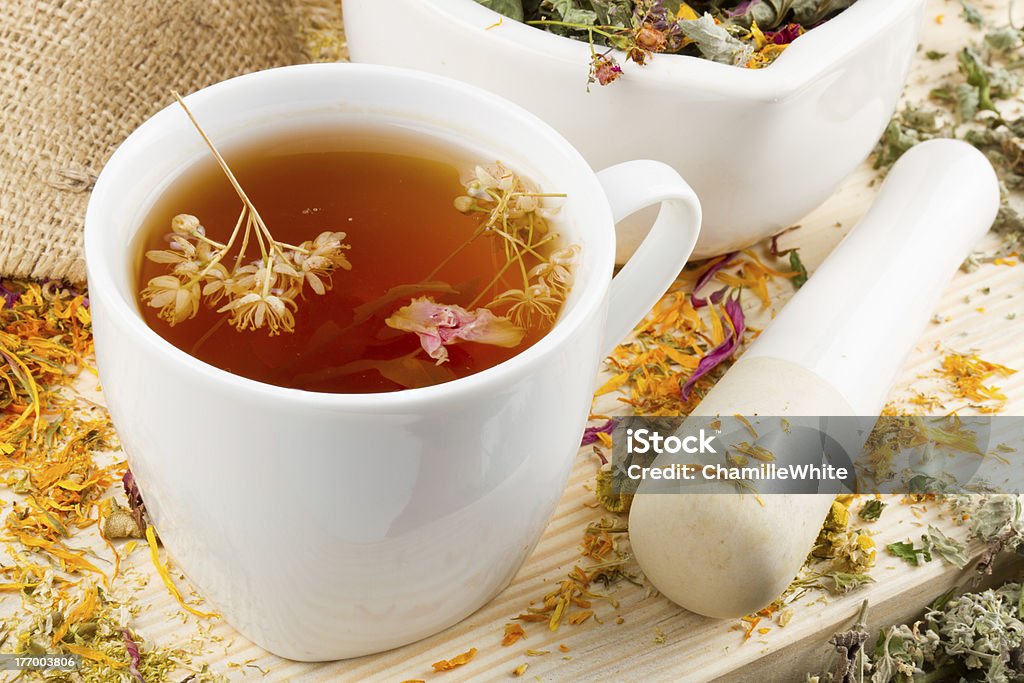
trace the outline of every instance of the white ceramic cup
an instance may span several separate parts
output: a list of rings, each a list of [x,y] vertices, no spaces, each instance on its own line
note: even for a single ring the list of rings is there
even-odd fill
[[[552,191],[566,192],[558,228],[583,247],[574,287],[552,332],[516,357],[478,374],[441,385],[386,394],[323,394],[267,385],[227,373],[181,352],[147,327],[135,302],[137,254],[132,242],[149,208],[174,179],[208,151],[176,104],[149,119],[122,144],[101,173],[87,210],[85,242],[98,367],[111,415],[154,524],[171,555],[200,592],[244,635],[277,655],[302,660],[347,658],[391,648],[431,635],[471,614],[508,584],[539,538],[561,494],[585,423],[599,361],[664,293],[692,251],[699,232],[700,210],[696,196],[675,171],[656,161],[631,161],[595,174],[570,144],[534,115],[478,88],[434,76],[386,67],[324,63],[278,69],[232,79],[190,95],[186,100],[214,141],[225,147],[282,126],[375,123],[411,127],[500,159]],[[637,210],[661,202],[660,218],[635,256],[613,280],[614,222]]]

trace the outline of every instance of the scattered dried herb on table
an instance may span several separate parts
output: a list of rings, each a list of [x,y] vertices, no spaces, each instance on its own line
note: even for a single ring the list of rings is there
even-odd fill
[[[866,648],[865,673],[848,680],[875,683],[906,683],[912,681],[1008,681],[1024,679],[1024,604],[1019,583],[1008,583],[999,588],[957,595],[957,588],[940,596],[927,607],[923,619],[911,625],[899,624],[881,628],[872,646]],[[993,560],[1000,551],[1019,552],[1024,539],[1021,517],[1021,500],[1016,494],[937,496],[937,501],[948,505],[956,518],[970,524],[970,536],[987,544],[988,549],[976,567],[978,574],[990,573]],[[912,543],[898,543],[900,556],[917,558],[929,551],[961,568],[968,562],[962,544],[947,537],[935,527],[929,527],[921,548],[914,548]],[[828,673],[806,676],[809,683],[825,683],[837,680],[828,669]]]
[[[923,619],[911,625],[894,625],[881,629],[873,645],[867,644],[863,650],[866,655],[856,676],[838,679],[833,672],[805,677],[808,683],[823,683],[841,680],[855,682],[888,683],[892,682],[985,681],[998,683],[1024,678],[1024,621],[1021,586],[1016,583],[1009,583],[999,588],[962,594],[955,598],[951,592],[941,596],[929,606]]]
[[[191,653],[180,647],[157,646],[144,640],[132,624],[141,608],[131,592],[146,578],[131,568],[131,582],[122,570],[122,558],[129,556],[139,543],[133,540],[116,549],[111,540],[140,535],[135,513],[106,497],[125,472],[124,463],[107,455],[117,447],[106,410],[79,393],[79,381],[95,372],[87,364],[93,352],[88,295],[55,282],[39,283],[3,280],[0,286],[0,482],[15,498],[1,503],[2,537],[8,555],[0,565],[0,593],[17,596],[21,604],[5,603],[0,628],[0,652],[24,654],[79,654],[84,664],[74,680],[104,682],[116,677],[154,682],[167,679],[172,674],[193,671],[195,682],[213,680],[206,670],[190,666]],[[83,548],[106,545],[106,552]]]
[[[745,306],[749,311],[769,309],[772,297],[769,285],[774,281],[792,279],[800,274],[796,271],[768,266],[754,249],[705,261],[686,269],[677,282],[636,329],[632,337],[617,348],[607,361],[612,375],[596,394],[625,393],[619,400],[629,406],[632,413],[646,415],[686,415],[696,406],[736,355],[757,336],[758,330],[746,323]]]
[[[441,672],[448,671],[463,666],[471,661],[477,655],[477,648],[470,648],[469,650],[447,660],[441,660],[431,665],[435,672]]]
[[[789,268],[768,269],[753,252],[728,255],[692,266],[635,330],[634,337],[621,345],[608,361],[612,375],[595,395],[620,393],[629,413],[675,415],[688,414],[732,360],[726,358],[719,369],[700,380],[693,395],[684,400],[681,387],[712,348],[723,341],[727,325],[723,301],[736,288],[747,289],[744,306],[753,306],[752,292],[766,307],[771,300],[768,283],[781,276],[799,286],[808,275],[798,256],[774,246],[768,251],[777,258],[790,256]],[[759,613],[745,618],[740,626],[746,638],[754,635],[768,617],[785,626],[793,615],[792,604],[811,588],[833,594],[847,593],[874,581],[867,571],[874,562],[874,542],[865,530],[844,527],[827,531],[833,546],[811,560],[781,600]],[[990,407],[992,413],[1002,409],[1005,396],[988,381],[995,375],[1009,376],[1014,370],[984,361],[975,354],[946,353],[936,371],[951,398],[968,402],[960,408]],[[978,568],[990,571],[992,558],[1005,548],[1011,550],[1023,546],[1019,502],[1010,504],[1011,496],[992,498],[980,505],[976,496],[962,496],[964,506],[971,506],[970,518],[983,529],[971,532],[991,546]],[[897,115],[879,145],[876,160],[879,168],[887,168],[907,149],[925,139],[951,133],[939,114],[910,108]],[[617,515],[585,529],[583,551],[596,542],[594,532],[603,526],[625,531],[624,502],[601,496],[601,472],[598,468],[595,489],[603,509]],[[603,416],[586,432],[583,445],[597,446],[614,425]],[[942,534],[943,558],[959,566],[964,561],[962,544]],[[879,519],[886,504],[883,500],[871,499],[862,504],[858,517],[866,524]],[[1024,225],[1024,221],[1005,208],[996,227]],[[1019,242],[1005,227],[1002,257],[1008,259]],[[624,534],[613,543],[616,555],[628,556],[628,540]],[[1005,174],[1012,167],[1004,163],[1000,175],[1014,187],[1022,186],[1015,176]],[[940,405],[939,398],[921,396],[919,408]],[[910,424],[906,433],[922,439],[921,424]],[[545,614],[527,614],[524,621],[548,621]],[[989,144],[988,153],[1003,151],[1003,141]],[[930,551],[938,555],[935,539],[929,539]],[[746,330],[747,341],[756,336],[757,330]],[[890,405],[888,415],[903,412]],[[620,567],[636,569],[627,559]],[[1018,38],[1002,36],[1014,43]],[[998,262],[998,255],[986,259]]]
[[[607,361],[612,377],[596,392],[595,397],[619,393],[619,400],[634,414],[681,415],[692,409],[744,345],[757,336],[758,330],[745,324],[744,310],[768,309],[778,284],[798,276],[799,272],[770,266],[752,249],[699,263],[685,270],[675,284],[636,329],[632,338],[620,346]],[[595,517],[582,532],[579,560],[553,590],[513,618],[527,629],[535,622],[550,632],[559,630],[564,624],[575,627],[592,622],[601,624],[609,609],[618,609],[619,604],[612,591],[617,584],[642,585],[640,572],[629,550],[627,532],[628,496],[611,496],[601,477],[606,470],[599,465],[607,460],[602,449],[609,448],[614,421],[605,418],[585,430],[581,445],[592,447],[597,465]],[[504,640],[516,638],[506,625]],[[703,361],[704,371],[696,375]],[[704,360],[714,356],[713,364]]]
[[[982,263],[1016,264],[1014,258],[1024,244],[1024,221],[1021,191],[1024,187],[1024,119],[1019,109],[1021,50],[1024,45],[1024,31],[1006,23],[1001,16],[998,21],[985,20],[985,16],[972,9],[964,14],[976,33],[970,43],[947,57],[951,61],[955,60],[956,72],[930,91],[929,102],[908,103],[893,116],[876,150],[874,167],[886,170],[905,152],[918,143],[935,138],[959,138],[975,146],[987,156],[995,168],[1003,187],[1003,201],[993,229],[1003,238],[1000,246],[994,253],[971,256],[964,265],[969,270]],[[930,59],[945,60],[948,55],[932,52]]]
[[[854,0],[694,0],[685,3],[679,0],[476,0],[481,4],[518,21],[524,21],[543,30],[587,42],[592,46],[590,81],[606,86],[623,75],[614,50],[621,50],[628,61],[643,65],[657,53],[683,54],[746,68],[762,68],[768,66],[798,37],[853,4]]]
[[[38,283],[5,280],[0,283],[0,455],[0,484],[14,495],[14,501],[0,504],[3,516],[2,537],[8,553],[0,567],[0,592],[20,598],[20,607],[4,613],[0,634],[0,651],[33,654],[81,654],[84,664],[77,681],[108,681],[120,670],[138,680],[161,681],[189,658],[185,652],[146,644],[130,624],[138,609],[120,578],[121,554],[102,536],[101,522],[110,512],[110,499],[102,498],[121,477],[124,463],[101,464],[94,454],[115,447],[114,435],[105,409],[80,396],[74,385],[92,354],[91,318],[86,294],[54,282]],[[83,542],[106,542],[109,556],[82,549]]]

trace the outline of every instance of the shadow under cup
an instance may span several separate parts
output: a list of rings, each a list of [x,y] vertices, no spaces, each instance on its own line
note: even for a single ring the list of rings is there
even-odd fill
[[[472,613],[505,587],[533,548],[560,497],[586,419],[603,340],[614,247],[612,215],[597,176],[565,140],[532,115],[470,86],[402,70],[354,65],[326,64],[277,69],[232,79],[189,96],[188,103],[216,144],[226,147],[285,127],[366,122],[410,128],[502,161],[549,189],[568,193],[556,229],[583,247],[574,286],[558,321],[546,337],[514,358],[477,374],[441,385],[385,394],[321,394],[261,384],[206,365],[169,344],[144,324],[136,303],[136,234],[149,208],[177,176],[208,151],[175,104],[141,126],[115,153],[96,185],[86,217],[86,250],[98,367],[112,417],[154,524],[171,555],[202,595],[244,635],[277,655],[300,660],[323,660],[359,656],[405,644],[437,632]]]

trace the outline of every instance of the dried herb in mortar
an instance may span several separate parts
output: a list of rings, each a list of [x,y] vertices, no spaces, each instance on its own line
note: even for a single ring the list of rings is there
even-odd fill
[[[619,57],[643,66],[656,53],[684,54],[740,67],[761,68],[768,66],[798,37],[853,4],[854,0],[681,0],[476,0],[481,4],[517,21],[523,21],[552,33],[588,42],[592,48],[590,80],[606,86],[622,75]]]

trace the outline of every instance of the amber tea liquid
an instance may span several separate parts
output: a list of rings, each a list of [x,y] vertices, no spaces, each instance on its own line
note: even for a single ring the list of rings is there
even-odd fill
[[[453,208],[453,200],[466,192],[461,180],[475,164],[493,162],[401,130],[318,130],[280,134],[221,152],[277,241],[299,244],[325,231],[345,231],[352,271],[334,271],[332,289],[321,297],[307,290],[298,301],[294,332],[269,336],[265,330],[239,331],[227,323],[227,315],[202,302],[198,316],[172,326],[158,317],[158,310],[138,302],[145,320],[151,328],[176,347],[209,364],[238,375],[270,384],[320,392],[347,393],[385,392],[433,384],[477,373],[507,360],[537,342],[551,328],[553,320],[530,325],[522,342],[513,348],[466,342],[448,346],[449,360],[435,370],[415,334],[389,328],[383,320],[415,296],[432,296],[439,302],[469,307],[484,285],[491,281],[506,262],[500,240],[482,235],[449,261],[432,280],[442,280],[456,290],[455,294],[423,291],[391,301],[381,299],[392,287],[419,283],[476,231],[482,220],[480,214],[464,214]],[[195,165],[173,182],[146,217],[138,241],[138,290],[153,277],[169,273],[168,266],[142,258],[146,250],[167,249],[171,218],[180,213],[196,215],[211,238],[226,243],[243,205],[212,157]],[[373,368],[373,362],[405,356],[428,360],[400,384]],[[523,286],[518,268],[509,268],[474,306],[486,305],[499,292]],[[364,323],[353,322],[357,311],[375,310]],[[259,251],[249,247],[246,260],[258,259]],[[527,270],[539,262],[526,259]]]

